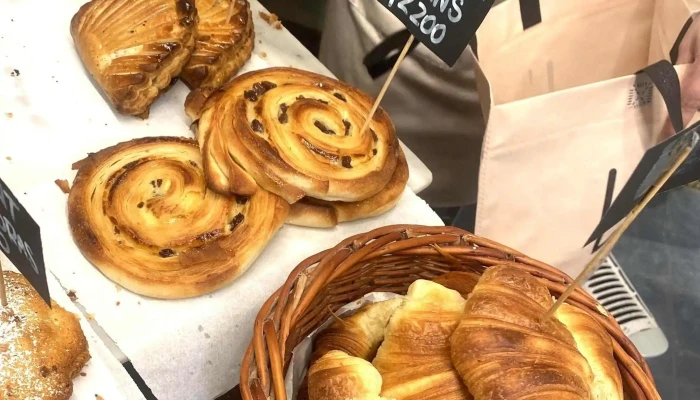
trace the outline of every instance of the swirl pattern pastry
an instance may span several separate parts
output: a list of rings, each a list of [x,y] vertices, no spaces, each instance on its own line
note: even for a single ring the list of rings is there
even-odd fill
[[[71,20],[71,33],[83,64],[102,89],[109,100],[120,113],[148,117],[149,108],[163,90],[168,89],[172,79],[178,75],[194,50],[197,15],[193,0],[93,0],[80,8]]]
[[[213,95],[204,106],[199,123],[198,137],[205,159],[204,168],[210,188],[220,193],[250,194],[255,182],[263,188],[280,196],[292,204],[306,196],[327,201],[359,202],[375,195],[385,188],[394,174],[399,158],[399,145],[392,122],[383,110],[378,110],[365,133],[359,132],[373,103],[369,96],[341,82],[319,75],[290,68],[272,68],[242,74]]]
[[[197,29],[195,49],[190,59],[182,71],[180,77],[193,90],[187,98],[186,107],[188,114],[201,107],[208,96],[233,77],[250,57],[254,46],[254,26],[249,4],[247,0],[197,0],[196,5],[199,17],[199,22]],[[233,1],[233,8],[230,21],[228,18],[230,6]]]
[[[281,198],[260,189],[251,198],[222,196],[206,188],[201,157],[195,140],[167,137],[138,139],[116,145],[91,155],[76,166],[80,168],[69,196],[69,221],[74,238],[82,253],[109,278],[133,292],[157,298],[185,298],[209,293],[230,283],[247,269],[283,223],[289,207]]]
[[[340,223],[371,217],[382,214],[394,207],[403,193],[409,177],[409,169],[403,153],[399,147],[399,160],[392,178],[384,189],[375,195],[358,202],[344,202],[336,201],[332,202],[306,197],[291,206],[287,220],[287,224],[321,228],[332,227]]]

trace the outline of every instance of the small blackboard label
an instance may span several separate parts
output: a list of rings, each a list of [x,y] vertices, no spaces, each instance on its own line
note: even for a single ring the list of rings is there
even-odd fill
[[[601,239],[605,233],[628,215],[636,205],[640,203],[645,195],[658,180],[674,164],[683,148],[691,147],[692,151],[683,163],[674,173],[662,188],[662,192],[685,185],[700,179],[700,132],[700,122],[699,122],[646,151],[640,162],[619,194],[605,214],[585,245]]]
[[[413,35],[447,64],[452,67],[466,48],[489,11],[495,0],[379,0],[379,2],[400,19]]]
[[[38,225],[0,178],[0,249],[31,284],[47,303],[51,306],[44,261],[40,230]]]

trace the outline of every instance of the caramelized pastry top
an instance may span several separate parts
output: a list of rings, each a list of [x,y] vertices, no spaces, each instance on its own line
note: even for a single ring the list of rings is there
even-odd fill
[[[230,185],[229,176],[247,176],[263,188],[279,195],[291,204],[306,196],[322,200],[353,202],[364,200],[380,192],[392,178],[399,159],[398,142],[393,125],[385,112],[380,108],[366,132],[359,132],[374,101],[370,97],[343,83],[323,76],[290,68],[272,68],[242,74],[213,95],[207,102],[199,122],[198,138],[205,158],[205,170],[209,184],[216,192],[239,194],[241,189]]]
[[[197,15],[193,0],[93,0],[81,7],[71,22],[71,33],[84,66],[102,89],[109,100],[120,113],[146,117],[151,104],[179,73],[194,50]]]
[[[69,197],[69,220],[74,238],[82,253],[108,277],[128,289],[143,295],[160,298],[183,298],[206,294],[228,284],[245,271],[284,222],[289,205],[278,197],[261,189],[251,197],[222,196],[206,188],[199,150],[194,140],[169,137],[156,137],[131,140],[100,151],[78,163],[79,170]]]

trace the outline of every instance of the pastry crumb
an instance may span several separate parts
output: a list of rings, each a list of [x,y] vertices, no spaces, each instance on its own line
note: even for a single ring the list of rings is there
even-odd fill
[[[5,157],[7,159],[5,160],[12,161],[12,158],[9,156]]]
[[[20,75],[20,71],[17,69],[13,69],[13,70],[10,74],[10,76],[15,77],[21,76]]]
[[[92,320],[94,320],[94,314],[87,314],[87,319],[91,321]]]
[[[261,11],[260,10],[259,14],[262,19],[267,23],[277,30],[281,30],[282,28],[281,22],[276,14],[272,13],[269,14]]]
[[[95,394],[95,396],[96,400],[103,400],[105,399],[101,396],[97,394]]]
[[[120,285],[116,285],[115,283],[115,287],[117,292],[121,292],[122,291],[122,287]]]
[[[82,373],[81,371],[80,376],[84,377],[88,375],[87,374],[83,372]]]
[[[260,52],[260,57],[263,58],[267,58],[267,53],[265,52]]]
[[[73,290],[69,290],[67,294],[67,295],[73,303],[77,301],[77,296],[75,291]]]
[[[141,302],[139,300],[137,304],[140,305],[141,305]]]
[[[120,304],[120,301],[117,301],[116,304],[116,306],[120,306],[121,302]]]
[[[63,179],[56,179],[55,182],[56,185],[62,190],[64,194],[69,194],[70,192],[70,186],[67,180]]]
[[[6,112],[4,115],[8,118],[13,118],[13,116],[14,116],[12,112]]]

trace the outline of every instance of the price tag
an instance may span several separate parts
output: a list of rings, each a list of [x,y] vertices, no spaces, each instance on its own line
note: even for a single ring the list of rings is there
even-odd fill
[[[700,179],[700,133],[700,122],[699,122],[646,151],[640,162],[613,203],[604,215],[602,219],[588,240],[586,245],[598,240],[611,228],[627,216],[630,211],[639,203],[652,186],[671,166],[677,158],[678,153],[684,148],[689,147],[693,149],[686,159],[663,186],[661,191],[665,191],[682,186]]]
[[[378,0],[381,4],[398,17],[414,36],[447,64],[452,67],[465,49],[488,13],[495,0]]]
[[[51,303],[47,281],[44,261],[40,230],[38,225],[0,178],[0,249],[42,297],[50,307]]]

